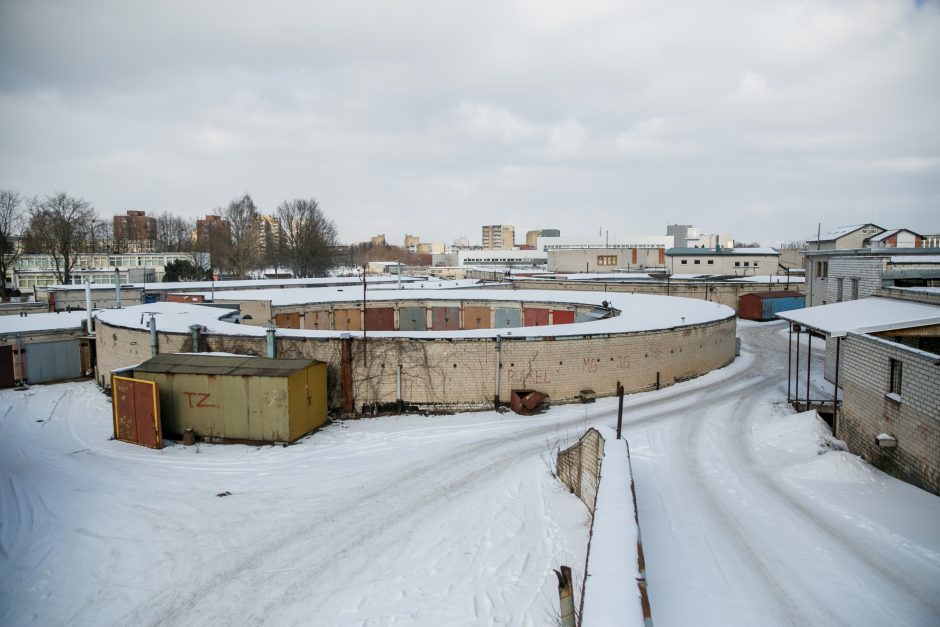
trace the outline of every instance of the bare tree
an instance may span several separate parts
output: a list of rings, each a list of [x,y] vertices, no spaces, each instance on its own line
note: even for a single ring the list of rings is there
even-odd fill
[[[295,277],[307,277],[324,276],[333,265],[333,252],[337,238],[335,225],[324,215],[315,199],[294,199],[282,203],[276,210],[283,232],[286,265],[290,268]]]
[[[59,192],[47,197],[43,200],[33,199],[28,202],[29,210],[29,225],[27,233],[27,240],[31,249],[51,255],[53,262],[53,271],[60,284],[69,284],[78,262],[78,254],[91,251],[95,248],[96,235],[100,234],[102,222],[98,217],[96,210],[86,200],[71,197],[64,193]]]
[[[0,192],[0,298],[6,299],[8,295],[7,290],[7,273],[15,264],[22,250],[18,241],[22,234],[25,222],[22,207],[23,199],[19,193],[13,190],[3,189]]]
[[[194,248],[193,233],[196,224],[193,219],[180,216],[168,211],[164,211],[157,218],[157,244],[160,249],[167,252],[189,252]]]
[[[230,202],[223,214],[228,226],[231,246],[228,258],[232,273],[239,277],[244,277],[259,267],[261,262],[260,248],[259,213],[250,195],[247,194]]]

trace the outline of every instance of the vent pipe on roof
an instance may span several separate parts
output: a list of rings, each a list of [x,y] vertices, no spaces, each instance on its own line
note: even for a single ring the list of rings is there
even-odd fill
[[[150,313],[149,325],[150,335],[150,340],[152,357],[158,356],[158,340],[156,324],[155,313]]]
[[[86,278],[85,289],[87,324],[87,333],[90,334],[94,332],[93,319],[92,299],[91,292],[91,285],[90,280]]]
[[[267,341],[267,350],[266,357],[272,359],[276,358],[276,348],[275,337],[276,327],[273,322],[269,322],[266,327]]]
[[[115,267],[115,278],[114,276],[115,284],[115,296],[116,308],[119,309],[121,308],[120,282],[120,272],[118,267]]]
[[[200,347],[200,335],[201,325],[191,325],[189,328],[191,332],[192,342],[192,346],[191,351],[195,353],[201,352]]]

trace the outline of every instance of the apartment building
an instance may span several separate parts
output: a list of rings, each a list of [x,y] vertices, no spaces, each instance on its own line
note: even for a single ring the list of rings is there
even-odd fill
[[[482,227],[482,248],[488,250],[508,250],[514,247],[515,230],[513,225],[487,225]]]

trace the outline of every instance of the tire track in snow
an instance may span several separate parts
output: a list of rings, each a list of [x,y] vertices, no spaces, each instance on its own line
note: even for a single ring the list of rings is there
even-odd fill
[[[445,502],[448,494],[479,484],[509,468],[525,455],[545,451],[544,437],[553,433],[609,420],[616,415],[616,409],[606,409],[598,412],[535,423],[527,429],[506,430],[484,440],[440,452],[420,465],[386,476],[340,508],[334,507],[331,514],[317,520],[317,528],[327,525],[335,530],[329,541],[332,550],[326,558],[307,568],[322,573],[339,559],[363,547],[363,539],[379,532],[390,533],[401,527],[410,528],[408,521],[424,514],[423,509]],[[235,563],[196,585],[170,608],[159,611],[153,605],[133,611],[123,622],[142,622],[148,616],[159,616],[158,622],[179,622],[209,597],[221,598],[220,588],[240,585],[238,576],[254,571],[253,565],[271,559],[274,554],[294,555],[297,550],[295,536],[315,530],[307,517],[295,528],[278,530],[277,535],[280,539],[258,543],[238,558]],[[668,409],[639,417],[634,416],[646,408],[663,404],[661,399],[652,397],[625,408],[625,426],[634,427],[674,419],[687,407],[697,403],[697,399],[681,394],[684,390],[723,385],[725,376],[705,385],[678,385],[668,401]],[[346,523],[359,517],[367,519],[376,501],[390,494],[396,495],[395,515],[377,521],[365,532],[355,529]],[[460,476],[427,493],[428,477],[447,477],[440,472],[452,465],[453,459],[480,460],[487,453],[499,453],[493,461],[475,468],[459,467]],[[270,609],[284,603],[313,584],[309,580],[290,587],[264,606]],[[745,383],[733,384],[711,398],[716,401],[736,398],[753,384]],[[232,616],[243,621],[245,616]],[[389,526],[388,518],[395,519]]]
[[[720,404],[712,400],[710,404],[712,409],[690,414],[682,421],[678,439],[680,455],[686,478],[693,484],[699,500],[725,531],[726,537],[731,539],[734,547],[775,602],[779,611],[790,625],[799,626],[816,624],[802,609],[799,602],[790,595],[773,575],[770,566],[759,550],[749,539],[745,529],[725,506],[722,500],[703,478],[701,470],[706,465],[701,459],[697,444],[701,441],[701,428],[709,414],[722,410]],[[754,378],[754,386],[759,387],[768,377]],[[745,400],[741,399],[736,404],[735,411]]]

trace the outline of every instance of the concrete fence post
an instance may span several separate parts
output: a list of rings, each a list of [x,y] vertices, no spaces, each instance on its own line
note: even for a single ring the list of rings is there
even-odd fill
[[[571,568],[567,566],[561,566],[559,570],[554,571],[558,579],[558,584],[560,607],[560,623],[562,627],[576,627],[575,612],[573,598],[573,584],[571,572]]]

